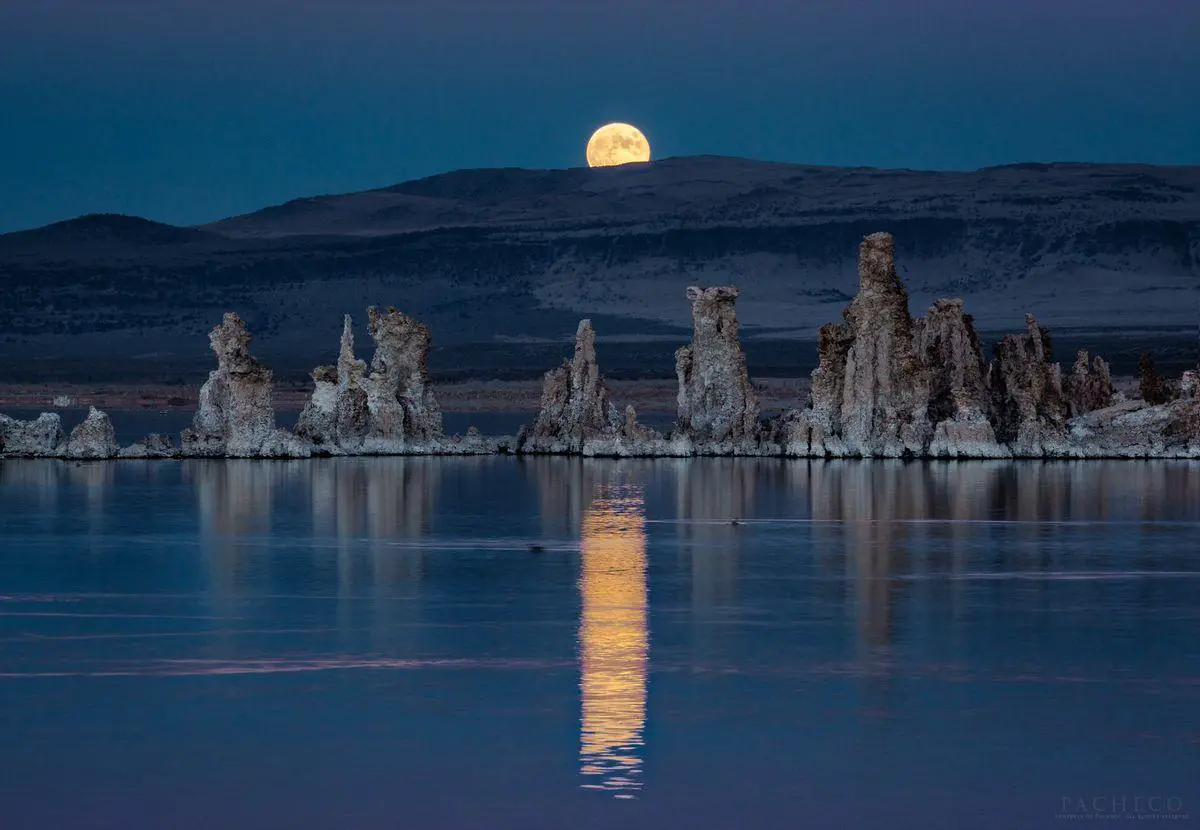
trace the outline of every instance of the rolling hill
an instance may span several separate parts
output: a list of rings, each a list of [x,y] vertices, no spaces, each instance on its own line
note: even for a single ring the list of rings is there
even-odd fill
[[[918,312],[939,296],[961,296],[987,338],[1021,328],[1026,310],[1053,328],[1063,349],[1086,344],[1130,361],[1144,345],[1168,364],[1195,362],[1195,335],[1200,319],[1200,167],[1025,163],[962,173],[817,167],[698,156],[616,168],[556,170],[464,170],[366,192],[306,198],[195,228],[179,228],[133,217],[94,215],[0,237],[0,370],[7,379],[79,375],[119,379],[200,377],[210,364],[205,334],[225,310],[237,310],[255,331],[255,352],[287,376],[334,357],[344,311],[362,321],[366,304],[394,305],[430,324],[434,337],[433,371],[440,376],[535,376],[555,363],[580,316],[591,316],[600,335],[602,366],[616,374],[670,375],[673,349],[689,336],[688,284],[739,284],[739,315],[753,374],[800,374],[812,369],[816,328],[838,317],[856,287],[856,245],[863,235],[881,229],[896,234],[899,266]]]

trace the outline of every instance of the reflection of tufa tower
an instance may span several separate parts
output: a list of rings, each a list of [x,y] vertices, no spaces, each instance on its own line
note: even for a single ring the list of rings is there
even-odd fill
[[[645,514],[641,487],[632,485],[601,486],[585,512],[582,521],[580,590],[582,602],[579,642],[581,677],[581,774],[595,778],[582,786],[609,791],[621,798],[632,798],[641,787],[641,752],[646,712],[648,647]]]
[[[691,459],[672,459],[664,462],[675,469],[679,543],[690,559],[692,600],[694,606],[707,608],[731,601],[737,584],[739,551],[745,532],[730,523],[748,516],[753,510],[756,473],[761,469],[756,459],[730,458],[705,458],[702,463],[693,463]]]
[[[339,629],[371,626],[375,648],[394,650],[413,647],[420,628],[412,624],[420,619],[422,606],[419,600],[424,572],[425,549],[419,540],[428,533],[441,477],[448,465],[447,460],[433,457],[385,457],[377,458],[337,458],[310,462],[314,469],[312,496],[314,532],[331,540],[336,551],[336,572],[330,574],[337,582]],[[369,594],[370,602],[360,601]]]
[[[529,456],[521,459],[520,463],[533,471],[538,485],[542,534],[548,537],[576,537],[581,531],[581,521],[597,488],[598,479],[607,478],[606,473],[612,473],[611,464],[601,460],[554,456]]]
[[[821,534],[834,533],[846,547],[846,576],[853,586],[859,643],[867,659],[878,650],[888,651],[892,647],[898,574],[906,572],[913,528],[907,520],[928,515],[920,467],[883,461],[870,464],[838,462],[821,462],[811,465],[811,494],[814,531]]]
[[[200,522],[200,537],[218,596],[227,599],[245,588],[254,571],[247,559],[253,548],[252,539],[270,534],[275,487],[282,483],[290,464],[271,464],[241,459],[220,462],[184,461],[184,477],[193,480],[196,489]]]

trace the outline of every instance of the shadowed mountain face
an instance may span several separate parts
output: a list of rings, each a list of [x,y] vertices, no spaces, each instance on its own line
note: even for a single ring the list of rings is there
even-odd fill
[[[1,372],[12,379],[70,373],[130,379],[195,375],[208,369],[206,333],[226,310],[237,310],[255,334],[255,352],[286,377],[335,356],[343,312],[352,313],[361,330],[366,305],[394,305],[432,328],[431,366],[436,376],[534,376],[557,363],[580,316],[592,317],[609,374],[671,375],[673,350],[690,336],[686,285],[733,284],[740,286],[739,315],[751,374],[797,374],[813,368],[818,325],[837,319],[856,288],[855,253],[862,236],[883,229],[896,236],[898,268],[918,311],[942,296],[963,297],[985,339],[1020,329],[1027,310],[1055,330],[1060,346],[1087,345],[1133,361],[1141,347],[1156,349],[1165,365],[1195,362],[1194,335],[1200,316],[1200,168],[1133,165],[1021,164],[963,173],[810,167],[701,156],[607,169],[461,171],[363,193],[302,199],[200,228],[178,228],[131,217],[91,216],[0,237]]]

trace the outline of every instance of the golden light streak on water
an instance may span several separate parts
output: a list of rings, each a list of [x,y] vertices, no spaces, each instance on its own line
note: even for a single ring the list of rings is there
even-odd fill
[[[582,603],[579,642],[581,677],[581,774],[588,779],[582,786],[611,792],[618,798],[633,798],[640,789],[647,692],[648,629],[646,569],[647,565],[644,501],[640,486],[602,487],[585,512],[582,523],[580,588]]]

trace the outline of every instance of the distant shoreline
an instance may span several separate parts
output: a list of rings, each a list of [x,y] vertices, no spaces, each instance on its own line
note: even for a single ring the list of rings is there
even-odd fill
[[[94,406],[107,412],[194,412],[198,405],[198,387],[168,384],[108,384],[57,383],[53,384],[0,384],[0,412],[15,410],[60,411]],[[536,412],[540,409],[542,381],[473,381],[435,384],[441,411],[456,413],[493,413]],[[614,400],[623,405],[632,404],[640,414],[673,415],[677,412],[678,383],[674,380],[605,380]],[[753,381],[764,413],[802,408],[808,399],[809,377],[767,378]],[[313,394],[311,384],[276,385],[273,396],[274,410],[279,413],[298,413]],[[1133,397],[1138,387],[1138,378],[1130,376],[1113,377],[1113,387]],[[72,402],[67,406],[54,406],[56,396],[67,396]]]
[[[0,412],[11,410],[53,411],[67,409],[85,409],[94,406],[107,412],[196,411],[199,388],[192,386],[157,384],[57,384],[0,384]],[[531,381],[475,381],[436,384],[439,407],[446,412],[480,413],[537,412],[541,402],[542,380]],[[614,399],[623,405],[631,404],[641,413],[676,414],[678,385],[675,380],[605,380]],[[754,382],[764,411],[801,408],[808,395],[809,378],[770,378]],[[273,402],[275,411],[280,413],[299,412],[312,395],[311,385],[279,385],[274,389]],[[64,396],[72,400],[68,406],[55,406],[54,398]]]

